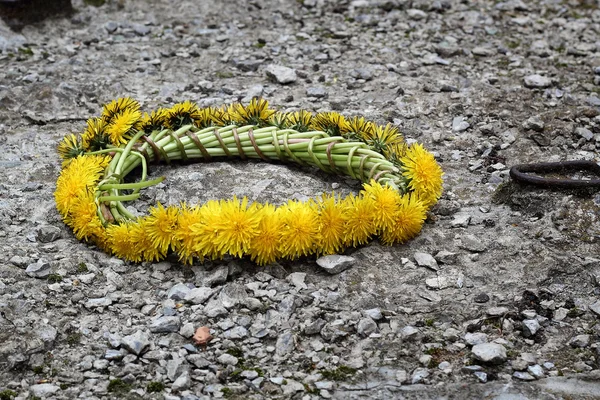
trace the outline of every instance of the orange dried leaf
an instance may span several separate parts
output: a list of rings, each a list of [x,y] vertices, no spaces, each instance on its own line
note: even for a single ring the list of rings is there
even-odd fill
[[[198,327],[194,334],[192,339],[196,342],[197,345],[200,345],[204,347],[213,339],[212,335],[210,334],[210,330],[207,326]]]

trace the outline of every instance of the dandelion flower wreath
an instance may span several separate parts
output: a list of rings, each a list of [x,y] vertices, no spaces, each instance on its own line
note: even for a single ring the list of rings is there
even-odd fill
[[[361,117],[347,118],[335,112],[311,113],[305,110],[285,113],[270,109],[267,100],[254,99],[247,105],[233,104],[219,108],[201,108],[188,101],[142,114],[139,103],[131,98],[121,98],[104,105],[101,116],[87,120],[87,126],[81,134],[69,134],[59,143],[58,152],[63,160],[62,169],[56,185],[55,198],[58,211],[78,239],[94,244],[120,258],[135,262],[161,260],[173,251],[184,264],[206,259],[219,259],[226,255],[249,258],[261,266],[279,259],[294,259],[302,256],[338,253],[348,247],[362,245],[377,236],[387,245],[404,242],[419,234],[428,209],[439,199],[442,189],[442,171],[432,155],[417,143],[408,146],[396,128],[389,124],[381,126]],[[281,205],[250,203],[247,198],[209,201],[201,205],[164,206],[159,203],[144,217],[135,217],[122,203],[137,199],[141,189],[158,184],[163,178],[148,180],[148,163],[180,160],[209,160],[222,157],[254,158],[313,166],[327,172],[348,175],[363,182],[363,191],[342,198],[331,192],[306,202],[291,200]],[[135,170],[142,170],[136,183],[125,177]]]

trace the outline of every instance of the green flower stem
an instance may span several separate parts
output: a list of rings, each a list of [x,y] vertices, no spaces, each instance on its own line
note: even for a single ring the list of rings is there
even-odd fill
[[[137,217],[130,212],[129,212],[122,203],[121,201],[116,201],[116,204],[119,211],[124,217],[130,220],[133,220]]]
[[[140,137],[144,135],[144,133],[145,132],[141,131],[136,134],[133,137],[127,144],[124,149],[121,157],[115,168],[115,173],[120,173],[121,171],[126,158],[136,142],[140,139]]]
[[[106,196],[102,196],[98,197],[98,201],[101,202],[111,202],[126,201],[130,201],[138,199],[140,195],[138,194],[131,194],[129,195],[124,195],[114,196],[110,195]]]
[[[271,159],[278,159],[282,161],[299,161],[331,172],[333,164],[335,170],[344,171],[350,176],[359,177],[366,181],[378,174],[378,181],[388,183],[402,192],[406,192],[405,184],[398,168],[381,154],[374,151],[365,143],[352,142],[338,136],[331,137],[321,131],[299,132],[289,129],[281,130],[275,127],[256,128],[250,125],[239,127],[233,125],[219,128],[211,127],[200,130],[188,124],[173,132],[166,130],[151,133],[149,137],[156,145],[164,151],[169,160],[180,160],[184,158],[181,152],[182,146],[188,159],[205,159],[204,154],[186,132],[191,132],[196,136],[209,155],[213,157],[226,157],[227,153],[222,146],[233,156],[238,156],[242,153],[249,158],[261,158],[254,146],[258,146],[262,154]],[[158,184],[163,178],[147,181],[147,169],[146,160],[141,154],[144,150],[150,158],[154,157],[154,147],[144,142],[138,151],[132,150],[134,145],[144,133],[138,132],[123,149],[116,150],[117,154],[107,169],[107,178],[116,177],[119,181],[142,163],[142,178],[140,182],[128,183],[103,182],[100,188],[109,191],[110,195],[99,197],[98,201],[110,201],[110,209],[116,221],[120,221],[124,218],[136,219],[120,202],[138,199],[140,189]],[[119,190],[131,190],[135,192],[129,195],[120,194]],[[221,141],[214,134],[215,128],[219,134]],[[249,130],[252,129],[253,140],[250,140]],[[234,135],[234,127],[237,134],[237,141]]]
[[[99,186],[99,190],[104,190],[115,189],[119,190],[136,189],[140,189],[156,185],[164,180],[164,177],[160,177],[155,179],[147,181],[142,181],[134,183],[117,183],[119,184],[109,183],[103,184]]]

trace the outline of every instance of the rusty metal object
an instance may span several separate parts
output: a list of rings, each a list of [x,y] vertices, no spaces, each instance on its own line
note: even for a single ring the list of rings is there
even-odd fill
[[[572,189],[593,188],[600,188],[600,165],[593,161],[588,161],[581,160],[577,161],[570,161],[543,163],[527,164],[521,164],[513,166],[510,170],[510,175],[513,180],[523,183],[551,188],[568,188]],[[565,176],[568,172],[573,172],[575,171],[587,171],[595,174],[598,178],[588,179],[553,178],[537,176],[529,173],[558,173]]]

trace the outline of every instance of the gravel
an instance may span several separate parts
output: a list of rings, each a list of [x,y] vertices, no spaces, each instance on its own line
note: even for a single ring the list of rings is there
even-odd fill
[[[575,159],[598,160],[600,127],[598,85],[600,62],[595,33],[599,31],[600,11],[581,2],[385,1],[222,2],[110,1],[99,8],[74,0],[74,15],[50,19],[14,32],[0,21],[0,389],[14,391],[19,398],[162,398],[175,400],[230,396],[247,399],[286,398],[496,398],[593,398],[600,390],[598,382],[600,246],[599,194],[552,191],[511,184],[508,171],[514,164]],[[445,192],[416,239],[390,248],[376,241],[336,255],[276,263],[258,268],[248,260],[225,259],[185,266],[170,258],[159,263],[126,264],[76,240],[60,220],[53,201],[54,183],[61,168],[55,146],[66,133],[81,131],[106,101],[130,94],[148,110],[186,100],[213,107],[262,95],[280,110],[336,111],[398,126],[408,142],[419,141],[435,154],[445,172]],[[166,205],[247,196],[252,200],[280,204],[290,199],[311,199],[326,192],[357,193],[361,187],[350,179],[286,165],[222,160],[209,163],[148,167],[151,177],[167,177],[160,186],[147,189],[131,206],[142,215],[158,201]],[[193,333],[206,326],[214,339],[197,345]],[[157,383],[165,386],[160,393],[148,393]]]

